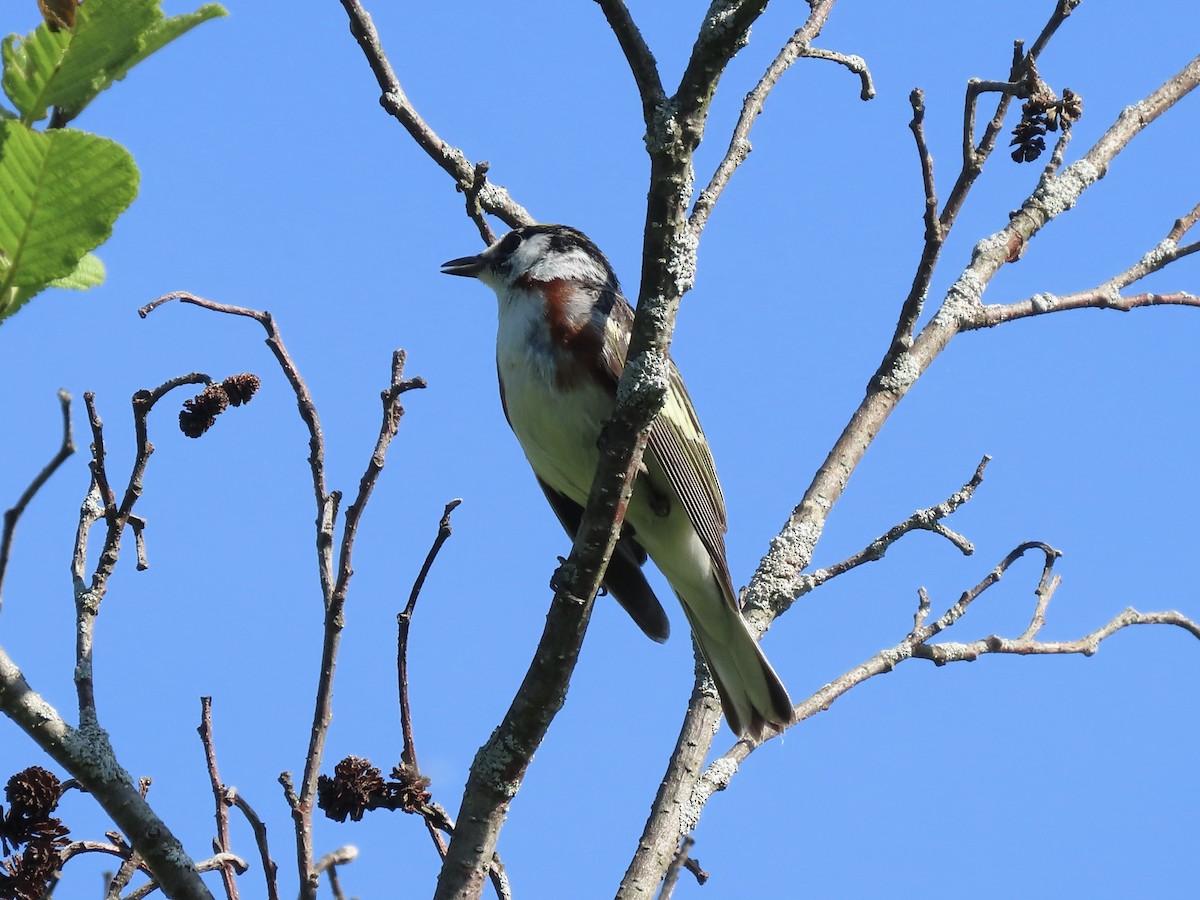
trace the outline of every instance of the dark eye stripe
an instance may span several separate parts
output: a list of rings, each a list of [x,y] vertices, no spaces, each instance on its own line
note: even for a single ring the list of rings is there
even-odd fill
[[[522,237],[515,231],[511,231],[502,239],[497,249],[501,257],[506,257],[511,255],[521,243]]]

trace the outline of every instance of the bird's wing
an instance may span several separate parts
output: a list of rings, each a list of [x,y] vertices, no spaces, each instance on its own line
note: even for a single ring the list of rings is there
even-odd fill
[[[727,529],[726,508],[709,445],[705,437],[681,376],[673,361],[668,358],[668,392],[664,408],[651,427],[647,449],[656,456],[674,492],[678,496],[717,569],[729,587],[728,600],[734,601],[730,574],[727,561],[724,536]]]
[[[664,408],[654,422],[649,435],[647,451],[657,459],[673,491],[677,495],[721,576],[728,601],[737,608],[727,561],[724,537],[727,527],[725,503],[716,473],[714,460],[682,378],[674,362],[668,356],[668,392]],[[604,342],[603,360],[615,386],[625,364],[634,311],[618,293],[605,323],[610,338]]]
[[[603,584],[644,633],[653,640],[661,643],[669,639],[670,623],[664,609],[647,581],[641,568],[647,560],[647,552],[633,537],[632,527],[623,528],[610,559]],[[537,481],[567,534],[574,540],[582,520],[583,508],[537,476]],[[511,427],[502,378],[499,382],[501,404],[505,417]]]
[[[664,609],[646,579],[641,567],[647,559],[646,551],[636,541],[626,527],[617,541],[604,578],[604,585],[646,635],[657,642],[664,642],[669,638],[670,624]],[[565,495],[555,490],[539,478],[538,482],[563,527],[571,537],[575,537],[582,519],[583,508]]]

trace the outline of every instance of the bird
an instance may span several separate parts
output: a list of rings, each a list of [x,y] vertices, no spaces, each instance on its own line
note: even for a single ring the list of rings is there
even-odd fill
[[[598,440],[615,407],[617,384],[625,364],[634,314],[605,255],[583,232],[565,225],[537,224],[514,228],[478,254],[449,260],[440,267],[445,274],[475,278],[493,289],[498,299],[496,359],[503,412],[552,508],[572,540],[577,532],[599,459]],[[649,555],[676,594],[713,679],[726,720],[735,735],[761,740],[768,725],[782,730],[794,715],[788,693],[743,619],[725,553],[726,509],[712,454],[679,371],[668,356],[668,389],[664,407],[653,423],[621,531],[602,584],[648,637],[662,643],[670,635],[669,619],[641,569]]]

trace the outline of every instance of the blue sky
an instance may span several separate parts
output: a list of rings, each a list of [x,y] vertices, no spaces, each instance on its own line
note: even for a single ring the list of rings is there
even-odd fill
[[[269,4],[229,0],[230,17],[200,27],[97,100],[76,123],[127,145],[142,168],[141,194],[100,251],[110,277],[98,291],[46,293],[0,328],[1,506],[8,507],[58,444],[58,387],[76,394],[75,429],[86,447],[82,392],[96,391],[116,478],[131,462],[130,394],[191,370],[262,375],[261,394],[197,442],[178,434],[172,402],[156,410],[144,500],[150,571],[122,558],[99,619],[97,661],[99,712],[127,769],[155,778],[150,799],[197,857],[208,853],[212,803],[196,728],[201,694],[213,694],[220,769],[267,820],[285,896],[295,891],[290,820],[275,777],[302,768],[321,636],[306,439],[292,396],[253,323],[174,304],[141,321],[136,307],[175,288],[273,312],[323,417],[331,486],[352,492],[372,448],[392,349],[402,346],[430,389],[407,396],[406,415],[359,537],[325,771],[350,752],[390,769],[400,750],[394,683],[394,623],[449,498],[465,498],[417,611],[409,662],[418,750],[436,798],[454,813],[472,756],[504,712],[540,635],[555,558],[569,547],[502,418],[494,378],[495,300],[486,288],[438,274],[438,263],[480,248],[451,183],[378,106],[378,91],[337,3]],[[938,669],[916,660],[868,683],[756,754],[701,819],[694,853],[713,878],[676,896],[912,896],[969,890],[976,896],[1190,896],[1200,788],[1188,772],[1200,734],[1200,646],[1180,630],[1139,627],[1112,638],[1095,658],[993,658]],[[908,633],[921,585],[943,609],[1023,540],[1044,539],[1065,553],[1044,638],[1075,639],[1129,606],[1200,613],[1194,587],[1197,309],[1159,308],[1043,317],[957,338],[887,422],[830,518],[815,561],[831,564],[963,484],[985,452],[994,458],[976,498],[949,523],[977,545],[970,559],[930,534],[912,534],[880,561],[807,596],[769,633],[764,646],[797,700]],[[829,62],[801,61],[785,76],[753,131],[754,151],[719,204],[701,243],[697,287],[684,300],[673,348],[713,447],[730,509],[729,558],[736,583],[745,583],[858,401],[888,341],[920,251],[922,197],[907,94],[925,88],[928,132],[943,195],[958,171],[965,80],[1006,76],[1014,37],[1036,38],[1052,2],[938,3],[838,5],[819,44],[866,58],[879,96],[863,104],[857,79]],[[605,250],[635,297],[647,168],[635,85],[595,3],[372,4],[378,30],[408,94],[441,135],[491,170],[537,218],[581,227]],[[662,647],[645,640],[614,603],[599,602],[568,700],[515,802],[499,846],[518,897],[611,896],[632,852],[671,747],[691,683],[691,648],[674,604],[675,638]],[[1200,199],[1198,99],[1189,97],[1121,154],[1107,176],[991,284],[988,303],[1091,287],[1134,262]],[[1088,1],[1063,27],[1039,65],[1045,80],[1085,100],[1068,158],[1079,157],[1121,112],[1183,66],[1200,47],[1200,21],[1184,0],[1139,6]],[[70,718],[73,706],[70,547],[88,472],[81,452],[58,473],[22,520],[4,595],[0,641],[43,694]],[[419,821],[379,812],[357,825],[317,824],[318,853],[352,842],[362,851],[342,883],[360,897],[429,894],[437,862]],[[959,219],[931,292],[939,300],[979,238],[998,230],[1033,187],[1039,170],[996,154]],[[800,20],[794,4],[770,8],[723,82],[697,166],[703,183],[723,152],[743,95]],[[1030,615],[1040,562],[1023,561],[946,636],[954,641],[1021,633]],[[705,4],[630,2],[669,84],[676,84]],[[0,721],[0,776],[44,760],[23,734]],[[1145,283],[1162,291],[1198,288],[1200,264],[1193,256]],[[77,836],[99,838],[108,825],[76,794],[63,811]],[[62,896],[94,893],[100,862],[73,863]],[[0,31],[25,33],[37,22],[35,4],[8,5]],[[253,858],[251,833],[235,819],[237,849]],[[260,893],[257,871],[243,878],[243,897]]]

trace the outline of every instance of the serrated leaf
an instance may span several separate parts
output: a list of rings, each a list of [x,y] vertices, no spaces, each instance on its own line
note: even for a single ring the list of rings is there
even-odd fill
[[[44,23],[23,40],[13,35],[3,41],[4,89],[28,124],[44,118],[50,106],[63,109],[65,121],[75,117],[102,91],[127,74],[135,64],[200,23],[227,13],[219,4],[207,3],[195,12],[164,19],[158,0],[91,0],[78,7],[74,30],[53,31]]]
[[[82,257],[75,270],[63,277],[42,285],[14,287],[4,294],[9,299],[0,302],[0,321],[15,313],[37,294],[49,287],[82,290],[102,284],[106,275],[105,267],[99,257],[89,253]]]
[[[83,290],[103,284],[106,276],[106,269],[101,259],[93,253],[85,253],[71,272],[66,275],[48,282],[49,287],[77,290]]]
[[[8,35],[0,45],[0,58],[3,62],[2,87],[20,114],[23,121],[28,124],[45,118],[50,104],[48,92],[72,38],[70,31],[53,31],[44,23],[23,40],[16,35]]]
[[[207,3],[194,12],[162,19],[142,35],[138,52],[117,72],[113,73],[112,80],[121,80],[132,67],[169,43],[206,21],[228,15],[227,11],[218,3]]]
[[[43,133],[34,132],[13,121],[0,122],[0,297],[8,297],[11,288],[38,288],[75,272],[82,257],[109,237],[115,220],[137,194],[138,172],[130,154],[116,142],[77,130],[61,129]]]
[[[162,18],[158,0],[90,0],[78,8],[72,39],[51,85],[50,105],[63,108],[72,119],[101,91],[112,83],[111,71],[121,66],[139,51],[139,38]]]

